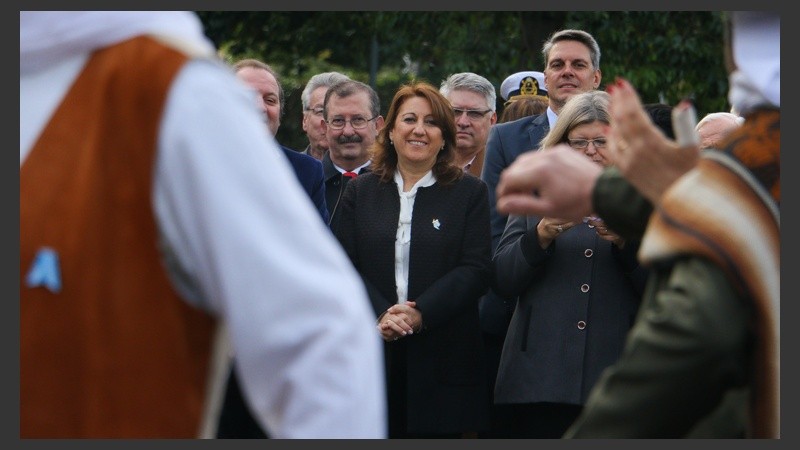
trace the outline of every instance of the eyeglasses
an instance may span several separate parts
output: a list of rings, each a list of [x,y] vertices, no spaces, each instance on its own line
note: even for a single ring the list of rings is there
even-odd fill
[[[313,114],[317,116],[322,116],[324,112],[324,109],[322,108],[307,108],[304,110],[310,112]]]
[[[353,129],[362,129],[366,127],[369,121],[371,121],[375,119],[380,116],[375,116],[375,117],[368,119],[361,117],[355,117],[349,120],[344,119],[340,118],[335,118],[330,120],[326,120],[326,122],[331,128],[335,130],[339,130],[344,129],[347,123],[349,122]]]
[[[589,143],[593,143],[596,148],[605,148],[607,144],[607,138],[597,138],[588,140],[586,139],[568,139],[570,146],[575,149],[584,149],[588,147]]]
[[[467,109],[453,108],[454,113],[455,115],[455,119],[461,118],[462,114],[466,113],[469,120],[474,120],[472,121],[478,120],[485,116],[487,113],[492,111],[491,109],[481,110],[473,110]]]

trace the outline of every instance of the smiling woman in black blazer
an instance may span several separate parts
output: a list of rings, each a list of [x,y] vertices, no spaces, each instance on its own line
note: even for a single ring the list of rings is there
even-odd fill
[[[487,186],[479,179],[453,165],[455,133],[454,115],[449,102],[430,84],[419,82],[399,88],[389,108],[385,125],[372,148],[372,171],[349,182],[341,203],[341,220],[333,230],[365,281],[377,319],[377,330],[385,341],[386,369],[390,438],[445,437],[469,437],[487,427],[489,404],[478,315],[478,300],[489,288],[491,269],[489,214]]]

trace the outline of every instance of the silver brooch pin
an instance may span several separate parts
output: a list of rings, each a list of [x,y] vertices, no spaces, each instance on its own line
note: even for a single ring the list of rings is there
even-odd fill
[[[432,224],[435,229],[439,230],[441,225],[439,220],[435,218],[432,220]]]

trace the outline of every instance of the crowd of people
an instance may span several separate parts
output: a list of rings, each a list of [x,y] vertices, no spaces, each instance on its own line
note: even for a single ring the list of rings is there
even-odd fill
[[[267,62],[249,58],[221,64],[195,15],[185,12],[20,12],[20,438],[780,438],[780,18],[776,12],[730,12],[725,53],[729,64],[731,112],[710,113],[688,129],[672,122],[681,105],[642,102],[634,86],[620,77],[603,85],[600,44],[587,30],[557,30],[542,44],[543,69],[510,74],[498,89],[476,72],[451,73],[438,87],[421,79],[399,85],[383,116],[376,89],[337,71],[310,77],[301,94],[306,149],[290,149],[274,140],[286,106],[280,76]]]

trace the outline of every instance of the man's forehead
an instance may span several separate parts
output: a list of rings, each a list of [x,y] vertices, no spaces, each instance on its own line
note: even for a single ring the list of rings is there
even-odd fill
[[[353,114],[360,113],[368,113],[370,109],[370,102],[367,93],[359,92],[346,96],[348,97],[340,97],[335,94],[331,95],[328,100],[327,107],[328,111],[335,111],[339,113],[349,113]]]
[[[482,94],[466,88],[453,89],[448,96],[448,100],[453,108],[462,109],[483,109],[489,106],[486,97]]]
[[[590,50],[586,45],[579,41],[571,40],[563,40],[555,43],[549,53],[549,61],[559,60],[563,61],[576,60],[581,60],[590,61]]]

